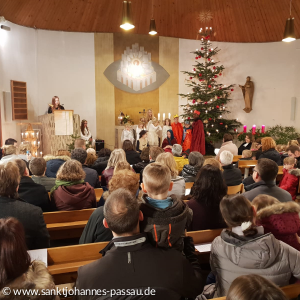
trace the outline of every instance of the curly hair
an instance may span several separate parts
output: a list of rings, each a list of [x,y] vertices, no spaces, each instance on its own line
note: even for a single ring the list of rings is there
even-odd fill
[[[163,125],[167,126],[171,126],[171,120],[169,118],[165,118],[164,122],[163,120]],[[169,123],[169,125],[166,124],[166,121],[170,122]]]
[[[139,182],[140,178],[139,174],[135,173],[131,170],[121,170],[116,173],[114,173],[114,174],[109,182],[109,192],[110,194],[114,191],[120,188],[124,188],[130,191],[131,194],[135,196],[139,188]]]
[[[263,152],[273,148],[275,149],[276,147],[276,143],[273,138],[269,137],[264,137],[266,138],[262,138],[261,142],[262,146],[262,150]]]
[[[15,154],[16,156],[17,150],[16,146],[10,145],[7,146],[4,146],[3,149],[4,151],[3,152],[4,156],[11,155]]]
[[[86,163],[88,166],[92,166],[95,162],[97,159],[96,155],[92,153],[87,153]]]
[[[132,170],[129,163],[126,161],[119,161],[116,165],[114,169],[114,174],[115,174],[120,171],[125,170]]]
[[[211,165],[216,167],[222,171],[223,170],[220,162],[213,158],[209,158],[205,160],[203,164],[203,166],[207,165]]]
[[[17,194],[17,190],[20,180],[19,168],[18,167],[14,162],[9,162],[5,164],[0,164],[0,196],[11,198],[15,198]]]
[[[157,157],[156,162],[159,163],[166,165],[169,169],[171,173],[171,178],[175,180],[178,174],[177,166],[174,158],[172,154],[168,152],[164,152],[166,153],[162,153]]]
[[[56,178],[57,180],[68,181],[77,181],[85,179],[86,175],[87,174],[83,171],[81,163],[79,161],[72,159],[67,161],[59,168]]]

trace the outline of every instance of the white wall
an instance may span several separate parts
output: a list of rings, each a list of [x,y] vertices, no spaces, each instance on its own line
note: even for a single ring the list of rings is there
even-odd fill
[[[250,129],[255,123],[258,129],[261,125],[272,126],[278,124],[294,126],[300,131],[300,40],[290,43],[277,42],[275,43],[256,43],[254,44],[213,42],[212,47],[218,46],[221,50],[216,57],[215,61],[219,61],[225,68],[223,75],[217,79],[219,83],[226,84],[236,84],[235,88],[231,95],[232,101],[228,106],[231,113],[227,118],[237,118]],[[179,44],[179,71],[183,71],[192,70],[195,59],[195,55],[189,52],[201,47],[200,41],[180,39]],[[242,92],[238,84],[244,85],[247,76],[251,76],[251,79],[254,83],[255,87],[252,112],[247,114],[243,111],[244,103]],[[296,114],[296,121],[290,121],[291,109],[291,97],[297,97]],[[191,91],[184,83],[185,75],[180,72],[179,85],[179,89],[180,93],[186,93]],[[179,104],[186,104],[186,99],[179,98]]]
[[[91,33],[71,33],[51,31],[37,30],[16,25],[6,21],[5,25],[10,26],[11,32],[0,30],[0,81],[1,101],[3,97],[2,91],[10,91],[10,79],[18,80],[27,82],[27,93],[28,101],[29,121],[37,121],[38,116],[45,113],[52,98],[55,94],[59,96],[66,109],[73,109],[75,114],[79,114],[82,119],[87,119],[89,123],[88,125],[92,131],[96,138],[95,84],[94,35]],[[4,122],[4,118],[2,118],[2,131],[4,140],[9,137],[20,139],[18,127],[15,122]],[[1,106],[3,109],[3,102]]]

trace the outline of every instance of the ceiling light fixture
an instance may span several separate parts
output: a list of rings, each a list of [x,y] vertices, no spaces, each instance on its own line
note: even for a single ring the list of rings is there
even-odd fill
[[[120,27],[125,30],[129,30],[135,27],[133,24],[131,16],[131,1],[123,1],[122,18],[122,25],[121,23]]]
[[[153,0],[152,1],[152,18],[150,19],[150,23],[149,34],[151,35],[155,35],[157,34],[155,20],[153,17]]]
[[[285,42],[291,42],[295,40],[296,38],[294,26],[294,18],[291,17],[292,0],[290,0],[290,16],[286,21],[285,29],[284,34],[282,41]]]

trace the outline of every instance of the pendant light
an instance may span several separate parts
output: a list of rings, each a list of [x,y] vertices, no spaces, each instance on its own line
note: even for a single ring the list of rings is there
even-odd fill
[[[131,16],[131,1],[123,1],[122,18],[122,25],[121,23],[120,27],[125,30],[129,30],[135,27],[133,24]]]
[[[153,0],[152,1],[152,18],[150,19],[150,23],[149,34],[151,35],[155,35],[157,34],[155,20],[153,17]]]
[[[291,42],[295,40],[296,38],[294,26],[294,18],[291,17],[291,10],[292,0],[290,0],[290,16],[286,21],[285,29],[284,34],[282,41],[285,42]]]

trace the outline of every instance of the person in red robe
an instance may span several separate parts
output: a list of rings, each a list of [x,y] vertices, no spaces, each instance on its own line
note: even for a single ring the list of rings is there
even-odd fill
[[[202,122],[199,117],[200,117],[200,112],[196,110],[194,112],[194,121],[192,125],[192,138],[191,147],[190,151],[197,151],[201,153],[203,155],[205,155],[205,138],[204,127]]]
[[[174,121],[171,125],[174,136],[176,139],[178,144],[181,144],[182,142],[183,131],[183,127],[181,123],[179,123],[179,117],[176,113],[176,115],[174,115]]]
[[[184,123],[183,133],[182,146],[182,151],[188,153],[190,152],[190,150],[192,139],[192,128],[189,120],[186,120]]]

